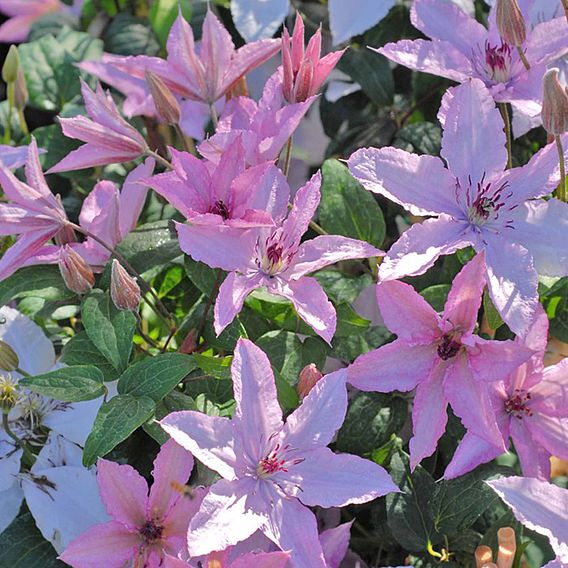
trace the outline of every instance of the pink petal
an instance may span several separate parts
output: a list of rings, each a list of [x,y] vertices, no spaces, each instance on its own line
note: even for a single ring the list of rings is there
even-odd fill
[[[26,208],[19,207],[19,206],[0,203],[0,234],[5,235],[12,235],[24,233],[32,231],[42,230],[46,230],[50,228],[56,228],[58,231],[60,227],[59,223],[54,223],[53,218],[30,211]]]
[[[353,521],[348,523],[344,523],[334,528],[323,531],[320,535],[320,540],[328,568],[338,568],[343,560],[348,550]]]
[[[410,344],[405,340],[399,339],[393,342],[358,357],[348,369],[348,382],[357,388],[364,391],[391,392],[395,390],[405,392],[414,389],[419,383],[428,379],[438,359],[436,352],[436,345],[430,344],[423,345]]]
[[[110,147],[98,146],[86,144],[73,151],[46,172],[48,174],[78,170],[98,166],[131,161],[139,157],[143,153],[137,150],[135,151],[120,152]]]
[[[531,389],[533,400],[531,407],[537,408],[539,412],[553,416],[568,417],[568,357],[556,364],[545,368],[542,374],[542,380]]]
[[[226,204],[232,204],[232,194],[231,187],[234,179],[245,170],[245,151],[241,137],[237,136],[233,142],[229,145],[223,153],[211,177],[212,198],[210,202],[214,203],[218,200],[222,200]]]
[[[568,439],[568,419],[551,417],[540,413],[535,413],[531,419],[527,421],[527,427],[530,431],[535,441],[550,454],[564,460],[568,460],[568,446],[565,441]]]
[[[568,52],[568,47],[562,40],[562,36],[565,31],[566,17],[559,17],[546,22],[542,22],[536,25],[527,40],[527,47],[526,54],[530,62],[536,63],[550,63]]]
[[[234,479],[236,475],[234,469],[237,458],[235,454],[234,430],[232,422],[226,418],[210,416],[194,411],[180,411],[171,413],[159,422],[161,427],[181,446],[190,452],[208,467],[216,471],[222,476],[228,479]]]
[[[357,151],[348,159],[348,166],[353,176],[368,190],[383,195],[406,208],[415,215],[431,215],[446,213],[457,217],[461,216],[461,210],[455,200],[455,179],[444,166],[440,159],[432,156],[412,154],[402,150],[390,148],[365,148]]]
[[[5,43],[16,43],[25,42],[29,34],[32,25],[37,18],[34,16],[27,16],[23,15],[21,16],[16,16],[11,18],[0,26],[0,42]]]
[[[75,568],[121,568],[130,560],[134,558],[137,550],[141,545],[140,538],[137,534],[128,530],[125,526],[118,522],[110,522],[105,524],[93,526],[71,543],[60,557],[65,563]]]
[[[188,493],[179,498],[173,505],[164,520],[164,526],[163,537],[174,550],[181,550],[185,551],[186,547],[188,527],[191,520],[198,512],[202,502],[208,491],[208,488],[202,487],[190,487]]]
[[[39,152],[35,138],[32,137],[32,139],[29,145],[27,158],[25,166],[25,176],[28,184],[41,194],[42,198],[51,206],[56,209],[62,209],[61,205],[56,199],[46,182],[39,159]]]
[[[515,446],[515,450],[518,456],[523,474],[528,477],[536,477],[547,480],[550,479],[551,467],[550,459],[551,454],[535,440],[524,419],[520,420],[514,418],[511,422],[511,437]]]
[[[452,479],[463,475],[473,470],[480,465],[491,461],[503,453],[502,446],[497,447],[489,443],[482,438],[471,432],[467,432],[461,441],[444,473],[444,479]]]
[[[94,188],[85,199],[79,217],[80,225],[97,236],[113,248],[120,241],[119,214],[119,194],[118,189],[115,184],[109,181],[104,180],[97,183]]]
[[[440,333],[440,319],[438,315],[430,305],[411,285],[398,281],[386,281],[379,284],[376,289],[377,300],[383,320],[387,328],[401,339],[411,342],[428,343],[439,337]]]
[[[325,81],[336,66],[346,49],[341,50],[329,53],[320,59],[314,67],[314,74],[310,91],[314,94],[318,92]]]
[[[287,568],[289,561],[291,555],[287,552],[274,552],[264,553],[251,553],[240,556],[231,563],[227,568],[250,568],[254,566],[254,568]]]
[[[143,179],[151,176],[155,166],[155,160],[148,157],[145,161],[129,173],[125,180],[119,196],[119,233],[122,240],[126,235],[136,227],[137,222],[145,203],[147,193],[147,189],[141,181]]]
[[[109,515],[114,519],[134,531],[145,523],[145,513],[148,495],[148,486],[145,480],[135,469],[128,465],[120,465],[111,461],[100,459],[97,464],[97,479],[101,497]]]

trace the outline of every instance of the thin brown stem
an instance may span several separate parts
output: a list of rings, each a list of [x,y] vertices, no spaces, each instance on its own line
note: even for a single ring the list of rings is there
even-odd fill
[[[152,157],[159,163],[167,169],[173,169],[172,164],[166,159],[156,152],[153,151],[147,148],[146,153],[147,154]]]
[[[197,154],[194,142],[192,138],[186,136],[183,132],[178,123],[173,125],[178,137],[180,140],[185,151],[195,156]]]
[[[218,125],[219,119],[219,117],[214,103],[210,104],[210,113],[212,122],[215,129],[216,130]]]
[[[177,327],[173,326],[171,329],[169,334],[161,350],[162,353],[166,352],[169,345],[175,335],[177,331]]]
[[[568,0],[561,0],[562,4],[566,17],[567,21],[568,19]]]
[[[220,286],[222,277],[222,270],[217,268],[217,273],[215,283],[207,302],[199,325],[197,329],[197,343],[202,335],[205,327],[208,315],[214,300],[216,296]]]
[[[507,165],[507,169],[512,169],[512,140],[511,125],[508,111],[506,103],[498,103],[498,107],[502,116],[504,124],[504,129],[506,137],[507,150],[508,158]]]
[[[524,66],[527,71],[530,70],[531,67],[521,46],[517,46],[517,50],[520,58]]]
[[[8,416],[6,413],[2,412],[2,424],[5,432],[16,444],[19,447],[24,451],[24,455],[27,459],[28,463],[32,464],[36,461],[36,456],[30,451],[25,442],[20,439],[12,430],[9,423]]]
[[[566,173],[565,161],[564,152],[560,135],[556,135],[555,139],[559,157],[560,173],[561,178],[560,183],[556,190],[556,196],[560,201],[567,202],[568,198],[568,191]]]
[[[284,175],[287,177],[288,175],[291,162],[292,154],[293,140],[291,135],[286,145],[285,158],[283,170]]]

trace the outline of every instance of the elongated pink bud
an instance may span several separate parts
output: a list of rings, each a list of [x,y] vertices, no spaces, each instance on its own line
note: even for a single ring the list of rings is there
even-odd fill
[[[177,100],[171,91],[162,80],[162,79],[150,71],[145,71],[145,78],[147,83],[155,105],[158,116],[165,124],[178,124],[181,116],[181,110]]]
[[[25,108],[27,104],[29,99],[29,95],[24,75],[21,67],[18,71],[16,80],[14,86],[14,104],[15,108],[21,111]]]
[[[517,0],[497,0],[496,9],[496,21],[498,30],[503,40],[507,43],[514,46],[522,46],[526,39],[526,26],[524,18],[518,4]]]
[[[311,60],[305,59],[301,65],[296,78],[295,93],[295,102],[304,102],[309,98],[312,88],[314,72],[314,66]]]
[[[294,71],[291,50],[291,41],[288,30],[285,27],[282,38],[282,47],[283,79],[283,97],[289,102],[294,102]]]
[[[561,85],[558,79],[559,70],[556,68],[551,68],[545,74],[543,80],[543,91],[542,120],[543,126],[548,133],[556,136],[568,131],[568,90]]]
[[[140,289],[136,281],[122,266],[116,259],[113,259],[112,266],[110,291],[112,300],[114,304],[118,309],[136,311],[138,308],[141,298]]]
[[[90,267],[84,259],[70,246],[66,244],[60,250],[58,264],[63,279],[68,289],[78,294],[83,294],[87,292],[93,287],[95,280],[94,275]]]
[[[498,541],[499,545],[497,562],[498,568],[512,568],[514,562],[516,551],[516,538],[515,531],[510,527],[503,527],[498,530]]]
[[[297,391],[300,399],[304,399],[309,393],[312,389],[323,376],[323,374],[317,369],[316,365],[312,363],[304,367],[300,373],[297,386]]]
[[[178,352],[186,354],[191,354],[195,352],[198,346],[198,334],[197,330],[193,327],[187,334],[178,350]]]

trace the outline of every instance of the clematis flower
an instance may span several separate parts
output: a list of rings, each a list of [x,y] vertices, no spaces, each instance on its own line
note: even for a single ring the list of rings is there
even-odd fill
[[[398,336],[397,340],[359,357],[348,369],[348,381],[360,390],[386,392],[416,390],[413,411],[413,437],[410,442],[410,460],[412,468],[435,451],[437,442],[444,432],[447,420],[446,408],[448,403],[467,429],[503,451],[504,445],[490,400],[489,383],[504,378],[515,370],[533,354],[533,350],[510,341],[488,341],[473,334],[485,284],[483,252],[468,263],[455,278],[441,317],[410,285],[397,281],[386,281],[377,286],[377,299],[386,327]]]
[[[226,231],[205,226],[184,228],[187,238],[180,232],[181,248],[195,259],[216,268],[221,268],[231,272],[220,287],[214,310],[214,325],[218,335],[230,324],[242,307],[248,294],[257,288],[264,286],[270,293],[286,298],[292,302],[299,316],[329,343],[336,328],[336,313],[320,285],[314,278],[305,277],[309,273],[341,260],[379,256],[384,253],[367,243],[340,236],[320,236],[300,244],[319,203],[320,197],[321,174],[317,172],[307,184],[297,191],[291,211],[286,218],[275,218],[276,226],[242,231],[238,234],[232,233],[232,246],[228,250]],[[280,175],[277,180],[278,187],[275,194],[289,194],[289,189],[284,177]]]
[[[0,163],[0,183],[4,192],[10,203],[0,203],[0,235],[20,235],[12,246],[5,252],[0,260],[0,280],[5,279],[22,266],[42,248],[44,244],[54,238],[63,244],[68,240],[67,215],[60,201],[50,190],[45,181],[41,168],[36,141],[32,139],[29,149],[25,170],[26,184],[12,174],[8,167]]]
[[[162,446],[154,462],[154,482],[149,492],[146,480],[131,467],[102,459],[97,462],[97,477],[101,497],[112,520],[106,523],[93,526],[71,543],[60,557],[64,562],[76,568],[120,568],[132,560],[136,566],[161,566],[167,554],[175,556],[185,545],[188,522],[198,509],[204,494],[204,489],[197,489],[189,496],[177,489],[186,483],[193,468],[193,457],[171,440]]]
[[[335,67],[346,49],[333,52],[321,58],[321,29],[317,30],[310,40],[306,49],[304,47],[304,38],[305,34],[304,23],[298,11],[292,37],[285,26],[282,38],[283,82],[283,93],[286,100],[291,103],[303,102],[317,93],[331,72]]]
[[[492,403],[504,442],[508,445],[508,438],[512,439],[525,476],[550,479],[550,457],[554,455],[568,460],[568,448],[566,443],[568,436],[568,358],[556,365],[545,368],[543,361],[547,345],[548,331],[548,317],[541,307],[538,316],[524,339],[517,337],[516,342],[533,350],[535,354],[515,371],[501,382],[492,385]],[[502,448],[494,446],[469,431],[461,442],[445,472],[446,479],[462,475],[483,463],[490,461],[502,453]]]
[[[481,80],[490,91],[496,102],[509,103],[521,114],[534,119],[540,115],[542,99],[541,86],[546,65],[568,52],[568,43],[565,32],[566,20],[559,17],[527,29],[527,37],[522,49],[531,69],[526,69],[515,47],[506,43],[499,35],[495,21],[495,7],[491,8],[489,30],[452,3],[435,0],[418,0],[413,4],[411,15],[413,25],[432,39],[403,40],[388,44],[376,51],[390,59],[413,69],[441,76],[462,83],[474,78]]]
[[[363,149],[354,153],[349,160],[349,167],[353,175],[369,190],[384,195],[415,214],[436,216],[412,227],[393,245],[380,268],[380,279],[388,280],[424,273],[439,257],[471,245],[478,251],[485,251],[490,296],[503,319],[515,333],[525,333],[534,318],[538,304],[537,275],[562,276],[568,274],[568,205],[555,199],[547,201],[535,199],[551,193],[560,180],[556,148],[551,144],[535,154],[526,166],[505,170],[507,159],[504,135],[497,110],[488,91],[479,80],[472,80],[445,93],[438,119],[443,123],[442,155],[449,165],[447,169],[438,157],[411,154],[395,148]]]
[[[245,152],[240,135],[228,146],[220,161],[210,174],[205,162],[187,153],[171,149],[173,170],[148,179],[144,182],[166,199],[190,221],[190,226],[177,224],[181,248],[185,250],[184,245],[193,238],[192,230],[193,226],[226,227],[232,229],[243,229],[256,226],[273,225],[272,215],[281,217],[286,211],[290,194],[281,172],[272,164],[268,162],[246,170]]]
[[[249,340],[239,339],[231,368],[236,404],[233,420],[192,411],[174,412],[159,422],[172,438],[224,478],[213,485],[202,503],[200,510],[191,521],[188,536],[189,555],[197,556],[224,549],[246,539],[259,529],[283,551],[288,551],[295,568],[325,568],[325,560],[318,536],[316,519],[306,506],[340,507],[352,503],[364,503],[398,489],[384,469],[373,463],[356,456],[334,454],[327,446],[344,420],[347,407],[347,395],[344,370],[328,375],[321,380],[304,400],[301,406],[283,422],[271,365],[265,354]]]
[[[147,145],[142,135],[122,118],[116,106],[109,93],[105,93],[99,83],[94,93],[84,81],[81,81],[81,91],[89,118],[81,116],[59,119],[62,127],[63,133],[67,136],[87,143],[71,152],[64,158],[50,169],[47,173],[77,170],[97,166],[132,161],[145,154],[148,149]]]
[[[241,137],[245,148],[247,164],[253,166],[268,161],[275,161],[286,143],[296,130],[315,99],[311,97],[302,103],[283,105],[281,73],[276,71],[268,80],[264,88],[262,97],[258,103],[247,97],[237,97],[228,101],[217,126],[215,134],[201,143],[198,148],[201,155],[213,163],[219,163],[223,153],[236,137]]]
[[[547,537],[557,558],[547,564],[542,568],[568,568],[568,490],[564,489],[541,480],[521,477],[508,477],[486,482],[511,509],[517,520],[529,529]]]
[[[220,552],[212,552],[203,560],[197,565],[206,568],[250,568],[252,565],[255,568],[286,568],[289,564],[289,553],[285,552],[270,552],[246,553],[231,560],[231,549]],[[166,556],[163,565],[164,568],[190,568],[192,565],[184,560],[170,556]]]

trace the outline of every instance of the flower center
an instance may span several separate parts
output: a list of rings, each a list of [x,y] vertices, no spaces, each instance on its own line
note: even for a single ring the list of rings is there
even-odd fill
[[[530,417],[534,414],[527,403],[531,400],[531,393],[521,389],[515,389],[514,394],[505,403],[505,410],[507,413],[520,419],[524,417]]]
[[[266,479],[279,472],[288,472],[288,468],[291,466],[296,465],[304,461],[304,458],[291,458],[290,453],[295,450],[289,445],[282,446],[280,443],[277,443],[258,464],[256,468],[256,475],[261,479]],[[273,434],[270,439],[273,439],[277,434]]]
[[[485,47],[485,66],[488,77],[497,83],[503,83],[509,80],[511,72],[512,54],[511,48],[508,44],[503,42],[499,47],[490,45],[487,41]]]
[[[146,521],[139,531],[140,534],[143,538],[147,544],[151,544],[155,542],[161,538],[163,530],[163,526],[158,523],[152,519]]]
[[[465,194],[466,205],[468,210],[468,219],[471,224],[480,227],[492,221],[499,221],[502,213],[511,211],[517,207],[517,204],[507,207],[507,202],[513,195],[513,191],[507,191],[509,186],[507,180],[498,186],[494,186],[493,182],[485,183],[485,174],[479,183],[474,187],[472,187],[471,179]],[[503,225],[509,228],[513,228],[512,223],[513,219],[505,219]],[[458,180],[456,188],[461,189],[460,185]]]
[[[266,275],[273,276],[281,272],[286,269],[294,253],[285,247],[281,241],[281,230],[279,229],[264,241],[259,240],[257,244],[257,259],[256,264]]]
[[[227,205],[222,200],[218,200],[210,209],[209,213],[220,215],[225,221],[230,217],[230,213]]]
[[[461,343],[454,335],[450,334],[444,334],[441,339],[437,349],[437,353],[440,358],[445,361],[456,356],[461,348],[462,347]]]
[[[20,397],[17,387],[16,382],[9,376],[0,376],[0,410],[6,414],[16,405]]]

